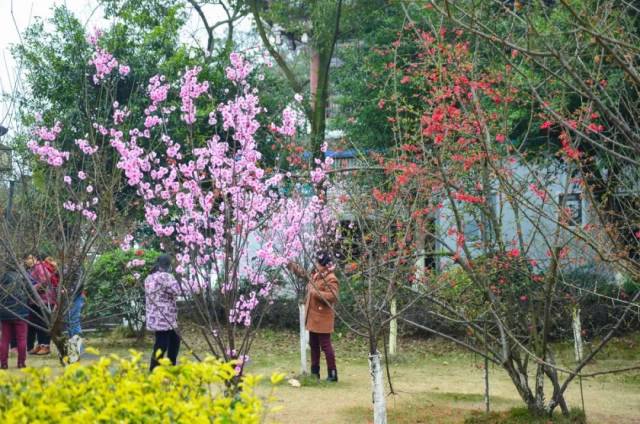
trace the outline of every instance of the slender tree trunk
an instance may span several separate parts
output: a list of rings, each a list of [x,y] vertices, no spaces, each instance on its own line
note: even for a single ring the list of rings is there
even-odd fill
[[[580,307],[574,306],[572,313],[572,325],[574,340],[574,348],[576,363],[578,364],[582,362],[583,356],[583,349],[582,332],[580,316]],[[579,381],[581,397],[581,401],[583,413],[586,413],[585,408],[583,390],[582,378],[580,375]]]
[[[389,348],[388,352],[390,356],[395,356],[397,353],[397,339],[398,325],[397,318],[394,317],[397,313],[397,300],[395,296],[391,299],[390,306],[390,312],[393,317],[389,323],[389,339],[388,344]]]
[[[307,362],[307,353],[308,337],[308,332],[305,327],[306,313],[306,306],[304,302],[300,302],[302,303],[298,303],[299,315],[299,328],[300,350],[300,371],[302,375],[306,375],[308,373]]]
[[[383,371],[381,364],[380,355],[377,351],[374,353],[369,355],[369,364],[372,381],[372,389],[373,411],[374,416],[373,423],[376,424],[387,424],[386,403],[384,390]]]
[[[544,405],[545,401],[544,396],[544,380],[545,376],[544,369],[544,364],[538,364],[536,372],[535,385],[535,412],[542,411],[544,410]]]
[[[484,331],[483,336],[485,348],[484,369],[484,385],[485,391],[484,396],[486,414],[490,412],[490,399],[489,376],[489,352],[488,345],[487,328],[487,324],[485,320],[484,327]]]
[[[68,339],[65,331],[64,330],[64,324],[59,317],[53,317],[54,321],[50,329],[51,342],[56,346],[58,353],[58,358],[62,366],[66,366],[65,359],[68,355]]]
[[[574,306],[572,313],[573,318],[572,322],[572,326],[574,339],[574,347],[576,362],[579,363],[582,361],[583,355],[583,347],[582,334],[580,315],[580,308]]]
[[[489,379],[489,362],[488,358],[485,357],[484,362],[484,390],[485,388],[484,395],[485,409],[488,414],[490,412]]]

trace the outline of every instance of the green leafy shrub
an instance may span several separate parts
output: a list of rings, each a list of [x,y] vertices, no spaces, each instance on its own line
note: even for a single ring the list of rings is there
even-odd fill
[[[85,288],[87,292],[87,307],[86,312],[94,321],[120,321],[122,317],[127,320],[130,332],[134,332],[142,329],[144,322],[144,291],[143,280],[149,273],[160,252],[152,250],[134,250],[124,251],[119,249],[103,253],[95,262],[89,274]]]
[[[1,373],[0,378],[0,422],[8,424],[19,423],[179,423],[257,423],[262,421],[267,411],[264,400],[253,391],[262,377],[248,375],[244,376],[237,393],[228,389],[236,377],[233,363],[223,363],[211,357],[201,362],[186,362],[177,366],[170,366],[167,359],[160,360],[164,363],[150,374],[140,353],[132,352],[132,359],[123,359],[115,355],[103,357],[91,365],[72,364],[60,376],[52,377],[50,369],[26,369],[23,374]],[[270,378],[273,385],[283,380],[284,374],[275,374]]]

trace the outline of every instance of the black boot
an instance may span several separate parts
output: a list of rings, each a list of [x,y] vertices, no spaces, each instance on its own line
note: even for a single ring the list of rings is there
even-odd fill
[[[332,370],[328,370],[328,374],[327,381],[330,382],[338,382],[338,377],[336,368]]]
[[[314,376],[318,379],[320,379],[320,366],[311,366],[311,375]]]

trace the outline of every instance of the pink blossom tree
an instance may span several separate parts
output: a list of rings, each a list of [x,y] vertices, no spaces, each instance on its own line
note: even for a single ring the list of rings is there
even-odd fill
[[[197,326],[211,353],[223,359],[237,361],[237,373],[241,375],[255,332],[273,297],[276,280],[270,272],[300,255],[306,244],[314,244],[315,233],[302,234],[314,221],[310,214],[322,218],[324,202],[315,197],[307,206],[287,198],[283,190],[290,175],[262,167],[255,137],[260,125],[258,116],[265,111],[260,105],[257,88],[251,86],[248,79],[254,67],[244,56],[234,52],[224,73],[233,87],[227,99],[219,103],[208,113],[201,111],[202,104],[210,98],[208,81],[198,81],[201,68],[186,69],[178,85],[172,85],[162,74],[151,78],[146,90],[149,100],[142,119],[133,118],[128,110],[115,102],[109,120],[94,123],[94,128],[117,154],[117,168],[143,204],[145,221],[162,241],[163,248],[174,251],[182,294],[197,319]],[[29,143],[31,151],[50,166],[62,169],[71,154],[54,147],[57,124],[53,128],[39,130],[40,141]],[[91,64],[95,65],[94,84],[104,84],[114,77],[126,77],[131,69],[98,46]],[[89,201],[72,197],[64,201],[64,208],[91,222],[99,221],[98,211],[92,207],[100,202],[98,197]],[[94,195],[93,180],[99,177],[84,172],[64,178],[64,185],[75,188],[81,185],[86,196]],[[273,131],[287,137],[294,136],[296,129],[296,113],[287,107],[281,125],[270,124]],[[180,126],[187,138],[179,141],[171,136],[177,129],[168,124],[178,109]],[[212,136],[203,141],[195,138],[193,128],[197,125],[210,125]],[[76,144],[81,154],[91,157],[98,149],[86,140],[78,140]],[[180,106],[171,104],[168,100],[171,90],[179,90]],[[319,183],[323,175],[323,163],[313,173],[314,182]],[[142,122],[142,126],[124,130],[128,122]],[[128,235],[122,245],[126,249],[134,239]],[[284,237],[275,241],[273,234],[280,234]],[[150,151],[141,146],[157,146]]]

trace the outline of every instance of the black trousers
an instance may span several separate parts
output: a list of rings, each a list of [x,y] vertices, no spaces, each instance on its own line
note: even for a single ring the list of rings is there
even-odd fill
[[[180,346],[180,339],[175,330],[169,330],[165,331],[155,331],[155,341],[152,354],[150,366],[151,372],[159,363],[159,359],[164,357],[166,355],[174,366],[176,364]]]
[[[36,339],[38,344],[43,345],[49,345],[51,340],[49,332],[40,328],[36,327],[36,325],[40,327],[47,328],[47,325],[42,317],[45,312],[40,308],[37,305],[32,306],[33,310],[28,319],[29,324],[27,342],[27,349],[30,350],[36,345]]]

